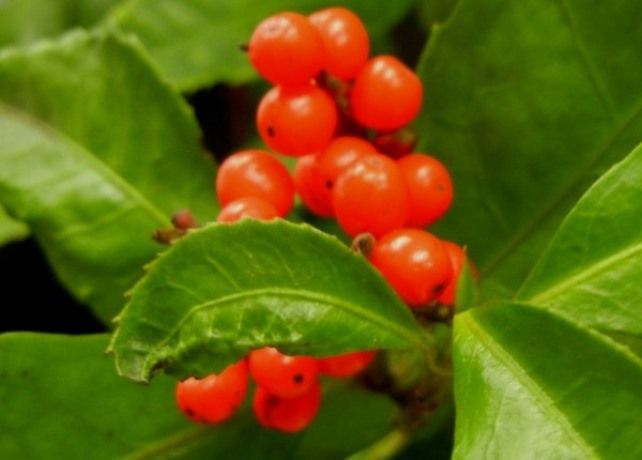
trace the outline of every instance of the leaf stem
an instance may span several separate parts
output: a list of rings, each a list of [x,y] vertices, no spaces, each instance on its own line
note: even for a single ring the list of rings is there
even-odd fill
[[[391,458],[396,454],[406,445],[410,438],[410,434],[400,429],[397,429],[392,431],[370,446],[348,457],[348,460],[383,460]]]

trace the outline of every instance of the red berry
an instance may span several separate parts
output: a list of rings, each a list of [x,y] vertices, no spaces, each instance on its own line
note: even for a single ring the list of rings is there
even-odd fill
[[[296,13],[284,12],[267,18],[256,27],[251,37],[248,47],[249,59],[257,71],[266,79],[275,84],[292,86],[306,83],[322,70],[324,63],[324,50],[322,40],[317,30],[305,16]]]
[[[391,56],[379,56],[372,59],[364,66],[355,79],[351,95],[351,103],[352,113],[355,119],[364,126],[378,130],[389,131],[396,130],[413,120],[417,115],[421,106],[423,91],[421,82],[415,73],[397,59]]]
[[[231,417],[243,402],[247,390],[248,378],[247,362],[243,360],[226,368],[219,374],[212,374],[202,379],[190,378],[178,383],[176,389],[176,399],[178,407],[192,420],[207,423],[219,423]]]
[[[318,31],[323,42],[325,53],[325,69],[330,73],[340,78],[352,80],[366,62],[369,54],[369,40],[367,32],[360,18],[346,8],[335,7],[321,10],[312,14],[309,19],[312,24]]]
[[[262,387],[257,387],[253,400],[253,406],[254,412],[260,424],[266,427],[282,431],[288,433],[292,433],[300,431],[308,426],[315,418],[320,406],[321,400],[321,389],[319,383],[315,382],[306,392],[299,396],[292,398],[281,398],[272,394]]]
[[[421,307],[438,298],[442,293],[452,278],[452,269],[450,259],[446,250],[441,241],[430,233],[416,229],[401,229],[390,232],[377,241],[370,255],[370,259],[373,264],[382,274],[404,301],[411,307]]]
[[[376,351],[363,351],[350,353],[318,359],[319,365],[319,372],[334,377],[344,378],[351,377],[359,373],[367,367],[372,362],[376,355]]]
[[[354,163],[358,160],[370,155],[374,155],[378,154],[377,150],[368,142],[360,138],[351,136],[343,136],[333,139],[327,147],[319,153],[318,160],[320,167],[328,182],[329,188],[332,188],[338,176]]]
[[[220,212],[217,218],[217,222],[225,222],[229,223],[237,221],[243,218],[250,218],[260,220],[270,220],[279,216],[275,208],[268,202],[263,199],[255,197],[243,197],[229,202]]]
[[[176,212],[172,217],[172,222],[175,228],[182,230],[187,230],[196,227],[196,222],[194,217],[190,210],[185,209]]]
[[[297,191],[308,208],[314,213],[323,217],[330,217],[334,216],[332,201],[332,191],[337,177],[355,161],[368,155],[374,155],[378,153],[371,144],[364,140],[356,137],[344,136],[335,138],[326,148],[316,155],[308,155],[299,159],[294,175],[295,186]]]
[[[407,225],[415,227],[424,227],[433,223],[443,216],[450,207],[453,197],[453,186],[449,173],[443,164],[435,158],[424,154],[412,154],[399,159],[398,164],[408,186],[410,207],[408,217]]]
[[[446,241],[442,241],[442,243],[448,253],[451,264],[453,275],[451,280],[437,300],[441,303],[447,305],[454,305],[456,298],[457,283],[467,259],[466,251],[460,246],[452,242]],[[476,268],[469,262],[469,266],[472,272],[473,277],[477,278]]]
[[[353,237],[360,233],[368,232],[377,237],[402,226],[407,218],[408,204],[408,192],[401,173],[396,163],[388,157],[378,154],[367,156],[355,162],[342,174],[338,177],[333,192],[333,205],[338,222],[344,231]]]
[[[326,187],[325,177],[318,163],[316,154],[310,154],[300,157],[297,161],[293,176],[296,190],[306,207],[313,213],[322,217],[332,217],[334,214],[331,202],[331,189]]]
[[[314,84],[309,84],[295,88],[274,87],[266,93],[260,102],[257,112],[257,124],[259,132],[263,140],[271,149],[290,156],[300,156],[318,151],[326,147],[334,135],[337,124],[337,110],[334,102],[327,93]]]
[[[317,361],[313,358],[305,356],[288,356],[271,347],[266,347],[251,352],[249,356],[249,370],[256,383],[271,393],[281,398],[292,398],[302,395],[316,382],[318,371]]]
[[[261,198],[273,205],[279,216],[285,216],[292,208],[294,193],[294,186],[291,178],[286,168],[273,156],[263,151],[257,150],[244,150],[236,153],[227,158],[220,166],[216,181],[216,188],[219,201],[223,207],[235,199],[251,196]]]

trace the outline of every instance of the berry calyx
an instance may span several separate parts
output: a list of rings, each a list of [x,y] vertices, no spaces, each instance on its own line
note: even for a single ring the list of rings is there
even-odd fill
[[[319,372],[332,377],[343,378],[347,378],[355,376],[365,369],[374,359],[376,355],[376,351],[362,351],[327,357],[318,359],[319,365]]]
[[[402,127],[413,120],[417,115],[421,106],[423,95],[423,91],[421,82],[415,73],[396,58],[391,56],[378,56],[368,61],[359,73],[355,79],[350,98],[352,113],[355,119],[364,126],[383,131],[392,131]]]
[[[263,199],[256,197],[243,197],[232,201],[223,207],[217,218],[217,222],[224,222],[228,223],[235,222],[243,218],[250,218],[258,220],[269,220],[280,216],[275,208],[270,203]]]
[[[305,356],[289,356],[281,353],[273,347],[265,347],[251,352],[249,356],[249,369],[252,376],[258,385],[265,388],[270,393],[281,398],[294,398],[302,395],[316,382],[318,371],[317,361],[313,358]]]
[[[277,211],[279,216],[285,216],[290,210],[293,204],[294,192],[294,185],[287,169],[274,157],[266,152],[259,150],[244,150],[236,153],[227,158],[220,166],[216,180],[216,188],[220,204],[224,206],[237,199],[247,197],[258,197],[270,203]]]
[[[334,76],[344,79],[353,79],[367,61],[369,52],[369,39],[366,29],[359,17],[347,9],[339,7],[334,7],[321,10],[314,13],[309,17],[310,22],[318,31],[323,43],[325,54],[325,69]]]
[[[406,221],[408,209],[408,191],[402,175],[395,161],[385,156],[378,154],[367,156],[356,161],[338,177],[333,192],[333,205],[336,217],[343,230],[349,235],[353,237],[360,233],[370,233],[377,237],[402,226]]]
[[[194,421],[213,424],[229,419],[236,411],[244,400],[247,389],[248,379],[248,369],[246,361],[243,360],[226,368],[219,374],[212,374],[202,379],[190,378],[178,383],[176,387],[176,398],[177,404],[181,411]]]
[[[453,197],[453,185],[448,171],[440,161],[431,156],[416,153],[399,159],[398,164],[408,187],[409,195],[409,209],[407,225],[414,227],[425,227],[435,222],[445,214],[451,205]]]
[[[395,290],[405,303],[414,308],[424,306],[438,298],[451,280],[453,274],[449,255],[441,241],[430,233],[421,230],[405,228],[390,232],[377,241],[370,255],[370,260]]]
[[[260,424],[267,428],[275,429],[287,433],[292,433],[300,431],[308,426],[315,418],[320,406],[321,400],[321,389],[319,383],[315,382],[305,393],[293,398],[281,398],[271,393],[261,386],[257,387],[253,400],[253,406],[254,412]]]
[[[314,84],[309,84],[292,88],[277,86],[268,91],[260,102],[257,112],[257,126],[262,139],[270,148],[285,155],[300,156],[318,151],[326,147],[332,138],[336,130],[338,117],[335,103],[327,93]]]
[[[306,83],[322,70],[325,58],[323,42],[316,28],[310,23],[306,17],[297,13],[285,12],[266,18],[256,27],[250,39],[248,46],[248,52],[250,61],[259,74],[269,81],[276,85],[294,86]]]

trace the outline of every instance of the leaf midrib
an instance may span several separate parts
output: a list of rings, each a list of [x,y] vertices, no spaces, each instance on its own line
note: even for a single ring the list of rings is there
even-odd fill
[[[638,241],[635,245],[627,247],[613,253],[608,257],[591,264],[585,269],[569,277],[564,278],[561,282],[553,285],[547,289],[527,299],[531,303],[540,304],[550,300],[558,294],[591,278],[606,270],[612,266],[642,251],[642,241]]]
[[[157,355],[158,351],[163,348],[182,327],[188,321],[199,312],[212,307],[236,305],[237,301],[241,299],[265,296],[272,296],[278,298],[289,297],[302,300],[324,303],[348,312],[354,316],[368,320],[372,323],[379,326],[412,344],[423,346],[422,336],[404,327],[400,327],[394,321],[389,321],[380,315],[374,314],[366,308],[362,308],[351,302],[345,302],[338,298],[315,292],[285,288],[275,288],[260,288],[247,290],[243,292],[227,295],[202,303],[190,308],[188,312],[178,321],[173,329],[169,331],[166,337],[155,346],[152,355]]]
[[[87,164],[101,178],[106,182],[111,184],[138,205],[157,221],[159,225],[166,225],[168,221],[167,217],[131,184],[109,167],[95,155],[82,145],[63,133],[53,126],[34,117],[22,110],[1,100],[0,101],[0,116],[17,119],[19,123],[27,125],[31,129],[35,130],[67,154],[70,154],[82,164]]]
[[[572,424],[561,410],[555,406],[542,387],[537,382],[530,378],[528,374],[520,365],[498,342],[494,340],[488,332],[484,330],[482,326],[472,318],[470,314],[464,314],[459,316],[460,320],[465,322],[469,330],[477,337],[479,341],[498,361],[502,363],[511,374],[521,383],[524,388],[534,396],[533,401],[546,413],[549,420],[555,420],[557,424],[582,450],[586,454],[586,458],[600,458],[586,442],[579,432],[575,430]]]

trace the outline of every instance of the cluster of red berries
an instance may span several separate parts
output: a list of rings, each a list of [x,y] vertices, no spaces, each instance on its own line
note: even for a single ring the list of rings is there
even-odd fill
[[[306,356],[288,356],[271,347],[266,347],[251,352],[247,358],[229,366],[218,374],[212,374],[202,379],[190,378],[178,383],[176,390],[176,397],[179,408],[194,421],[206,423],[219,423],[231,417],[241,405],[247,392],[249,376],[253,378],[256,384],[253,402],[254,412],[259,422],[265,427],[291,433],[299,431],[309,425],[315,417],[320,406],[322,394],[318,378],[319,373],[333,377],[346,378],[354,376],[368,366],[375,356],[374,352],[358,352],[332,357],[317,359]]]
[[[276,157],[263,150],[246,150],[233,154],[220,165],[215,187],[222,209],[216,221],[231,222],[244,218],[269,219],[286,216],[291,211],[296,193],[311,213],[324,217],[334,217],[348,235],[370,234],[376,240],[367,257],[412,309],[435,303],[453,305],[457,279],[466,261],[466,253],[459,245],[441,240],[420,228],[431,225],[447,212],[454,194],[449,172],[438,159],[414,151],[414,137],[405,126],[417,116],[422,102],[422,84],[414,72],[392,56],[369,57],[369,37],[358,16],[343,8],[328,8],[307,16],[288,12],[271,16],[257,26],[246,50],[255,69],[275,86],[262,98],[257,111],[257,126],[263,140],[273,151],[298,158],[293,176]],[[287,432],[299,431],[311,422],[320,406],[321,392],[316,376],[318,372],[344,377],[359,373],[374,358],[374,352],[362,352],[317,360],[306,356],[285,356],[272,347],[253,351],[247,359],[226,368],[222,373],[201,380],[189,379],[179,384],[177,391],[178,406],[195,420],[216,423],[231,416],[244,399],[249,373],[258,385],[254,399],[254,412],[262,425]]]

